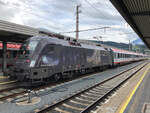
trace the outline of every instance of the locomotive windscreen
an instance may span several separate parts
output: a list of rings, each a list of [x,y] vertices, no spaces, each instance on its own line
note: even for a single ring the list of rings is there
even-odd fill
[[[27,56],[33,53],[33,52],[37,46],[38,42],[38,40],[27,40],[29,41],[25,41],[21,46],[19,51],[19,55],[17,56],[27,55]]]

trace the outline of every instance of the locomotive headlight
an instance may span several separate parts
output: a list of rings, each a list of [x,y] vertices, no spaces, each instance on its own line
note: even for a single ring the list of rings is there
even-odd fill
[[[35,60],[32,60],[30,64],[30,67],[34,67],[35,63]]]

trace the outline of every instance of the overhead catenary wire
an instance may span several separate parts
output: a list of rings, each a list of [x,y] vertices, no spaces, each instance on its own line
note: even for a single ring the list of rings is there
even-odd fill
[[[33,12],[26,10],[22,11],[27,14],[30,14],[40,18],[44,20],[48,20],[50,18],[44,17],[42,16]],[[91,3],[87,0],[85,0],[87,4],[88,3],[92,8],[93,6],[93,10],[94,9],[105,17],[107,18],[103,13],[102,11],[97,8]],[[8,5],[2,2],[0,2],[0,4],[7,6],[6,5],[9,7],[16,8],[17,9],[21,9],[21,10],[23,9],[17,6],[12,4],[8,4]],[[96,29],[96,26],[96,25],[92,27],[95,27],[95,28],[87,29],[83,30],[79,30],[79,32],[90,31],[98,30],[102,28],[97,27]],[[94,17],[93,13],[91,13],[87,10],[84,8],[82,9],[84,10],[90,15],[88,16],[93,16]],[[67,32],[59,32],[62,33],[75,33],[75,31],[69,31]],[[61,23],[58,23],[64,26],[67,26]],[[123,33],[120,35],[124,35],[125,34]],[[129,33],[125,33],[126,34],[131,34]],[[108,27],[111,28],[113,27]],[[109,17],[108,19],[110,19]],[[92,23],[91,25],[93,25]],[[82,20],[81,21],[82,23]]]
[[[105,16],[101,10],[97,8],[91,3],[87,0],[84,0],[87,4],[91,6],[93,9],[99,13],[105,18],[110,20],[110,18]],[[124,19],[122,18],[119,19],[124,23],[126,23]],[[110,7],[106,4],[105,6],[108,8]],[[113,20],[112,23],[114,23]],[[105,0],[105,2],[106,2],[106,1]]]
[[[83,0],[88,4],[95,10],[99,13],[104,17],[107,19],[111,19],[110,18],[105,16],[102,11],[97,8],[94,6],[93,7],[93,3],[92,5],[88,0]]]
[[[98,28],[93,28],[89,29],[79,30],[79,32],[91,31],[95,30],[106,29],[111,27],[100,27]],[[77,31],[68,31],[66,32],[59,32],[62,33],[75,33]]]

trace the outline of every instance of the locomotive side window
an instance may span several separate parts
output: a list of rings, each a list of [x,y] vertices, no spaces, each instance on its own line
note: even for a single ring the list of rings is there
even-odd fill
[[[41,56],[42,60],[41,65],[46,66],[53,66],[58,64],[59,62],[58,58],[57,57],[57,56],[54,51],[54,46],[56,45],[47,45],[44,49],[42,54],[42,58]]]
[[[107,56],[107,52],[106,51],[102,51],[100,52],[101,56]]]

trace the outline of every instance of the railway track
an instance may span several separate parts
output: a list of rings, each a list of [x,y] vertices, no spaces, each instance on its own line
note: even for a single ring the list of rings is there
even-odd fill
[[[18,96],[22,96],[26,94],[27,93],[28,93],[26,89],[20,87],[17,85],[12,86],[10,88],[10,86],[4,89],[0,89],[0,101],[3,102],[1,101],[6,101],[6,100],[10,101],[17,97]],[[66,82],[73,81],[71,80],[66,80],[63,82],[58,83],[50,84],[36,88],[34,88],[31,90],[37,91],[42,89],[51,88],[51,87],[56,85],[60,85]],[[82,76],[82,77],[74,79],[76,80],[81,79],[83,77],[88,77],[86,76]],[[132,69],[127,69],[127,70],[120,73],[120,74],[128,71]],[[134,68],[142,64],[139,64],[133,67],[131,68]]]
[[[14,87],[10,87],[3,89],[0,90],[0,101],[4,101],[10,98],[13,98],[14,97],[25,93],[25,90],[24,89],[17,86],[12,86]]]
[[[12,81],[8,80],[6,81],[2,81],[1,80],[0,85],[5,85],[10,84],[17,83],[17,80],[10,80]]]
[[[118,74],[103,81],[102,82],[83,90],[76,93],[59,101],[49,105],[45,105],[44,107],[37,111],[33,111],[33,112],[40,113],[87,113],[90,111],[97,105],[105,99],[114,91],[119,87],[122,85],[129,79],[138,72],[145,67],[148,63],[143,63],[145,64],[141,64],[125,71],[121,72]]]

